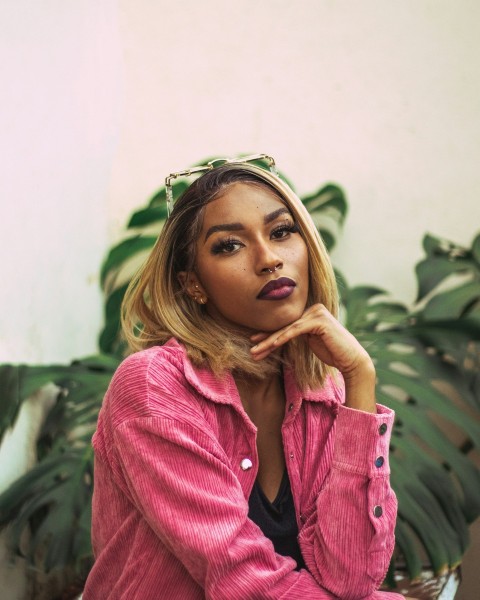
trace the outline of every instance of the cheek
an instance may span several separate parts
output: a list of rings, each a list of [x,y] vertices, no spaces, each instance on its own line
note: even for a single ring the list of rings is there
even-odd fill
[[[291,265],[295,267],[299,274],[303,275],[308,272],[309,259],[307,246],[303,240],[304,239],[300,239],[297,244],[289,248],[287,248],[283,258],[286,266]]]
[[[222,303],[222,301],[231,302],[231,296],[237,294],[239,287],[243,287],[242,281],[247,271],[247,267],[244,263],[236,264],[226,262],[222,264],[208,265],[208,268],[199,269],[198,273],[203,286],[207,294],[212,300]]]

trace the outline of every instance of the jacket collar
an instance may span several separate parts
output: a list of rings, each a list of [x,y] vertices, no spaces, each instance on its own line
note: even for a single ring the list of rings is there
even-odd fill
[[[241,404],[239,393],[232,374],[228,371],[222,379],[218,379],[208,367],[197,367],[192,364],[187,355],[185,347],[172,337],[165,345],[177,350],[179,358],[182,362],[185,377],[189,384],[200,394],[213,402],[220,404]],[[344,396],[343,381],[339,373],[337,378],[329,377],[321,388],[314,390],[308,389],[302,392],[297,386],[292,371],[284,368],[284,385],[287,404],[293,404],[295,408],[299,407],[303,400],[311,402],[322,402],[329,405],[333,408],[344,402]]]

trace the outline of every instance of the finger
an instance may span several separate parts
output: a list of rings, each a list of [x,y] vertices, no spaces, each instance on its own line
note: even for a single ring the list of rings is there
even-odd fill
[[[277,347],[274,343],[280,332],[278,331],[271,334],[265,334],[262,336],[264,339],[259,340],[257,344],[253,346],[250,350],[253,360],[262,360],[274,351],[278,350],[278,345]]]
[[[264,339],[254,340],[252,335],[252,341],[257,341],[257,344],[251,348],[251,353],[254,358],[260,357],[259,360],[291,339],[306,333],[319,333],[314,331],[315,327],[319,329],[319,317],[323,316],[323,312],[319,314],[319,305],[315,305],[308,308],[298,320],[270,334],[265,334]]]
[[[258,344],[261,340],[262,341],[271,335],[270,333],[264,332],[258,332],[249,337],[252,342],[253,342]]]
[[[268,356],[274,351],[275,351],[275,348],[272,348],[268,349],[259,353],[252,353],[252,356],[253,360],[258,361],[262,360]]]
[[[257,355],[267,351],[269,352],[277,348],[276,347],[275,342],[279,335],[281,330],[271,334],[267,334],[263,339],[259,340],[257,344],[253,346],[250,350],[253,355]]]
[[[312,333],[313,328],[318,327],[318,323],[308,317],[306,318],[302,318],[292,324],[273,334],[259,343],[251,349],[256,353],[262,352],[268,349],[272,350],[277,348],[294,338],[305,334]]]

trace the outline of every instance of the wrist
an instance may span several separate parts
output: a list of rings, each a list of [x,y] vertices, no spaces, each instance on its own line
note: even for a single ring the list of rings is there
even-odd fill
[[[369,356],[365,361],[354,369],[346,373],[342,373],[345,384],[345,406],[359,410],[375,413],[376,409],[375,395],[376,377],[375,367]]]

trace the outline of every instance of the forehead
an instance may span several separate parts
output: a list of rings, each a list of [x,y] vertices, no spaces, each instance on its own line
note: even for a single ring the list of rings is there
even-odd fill
[[[205,208],[202,230],[211,225],[215,221],[224,223],[233,222],[242,222],[256,216],[263,216],[286,206],[286,204],[276,193],[265,186],[245,183],[233,183],[218,197],[209,203]]]

